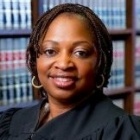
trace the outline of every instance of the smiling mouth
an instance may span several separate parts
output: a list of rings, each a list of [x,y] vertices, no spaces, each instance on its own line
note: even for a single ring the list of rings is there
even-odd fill
[[[72,76],[52,76],[51,78],[53,83],[56,87],[65,89],[70,88],[74,86],[76,81],[76,78]]]

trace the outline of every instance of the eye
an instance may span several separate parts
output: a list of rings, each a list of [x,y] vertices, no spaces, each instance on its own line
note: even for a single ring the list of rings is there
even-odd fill
[[[49,57],[55,56],[56,55],[56,51],[53,49],[46,49],[44,52],[45,55]]]
[[[77,56],[76,57],[84,58],[88,57],[89,54],[88,51],[84,50],[78,50],[73,53]]]

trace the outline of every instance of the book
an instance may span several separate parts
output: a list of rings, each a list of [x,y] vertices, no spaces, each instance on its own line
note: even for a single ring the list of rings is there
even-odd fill
[[[135,0],[135,18],[136,22],[135,20],[136,25],[136,29],[139,30],[140,30],[140,0]]]
[[[15,30],[20,29],[31,29],[31,25],[32,21],[31,16],[31,0],[1,0],[0,9],[0,29],[3,30],[3,29],[10,30],[17,29]]]
[[[30,82],[31,80],[31,76],[29,73],[29,72],[26,67],[25,60],[25,52],[28,40],[28,38],[24,38],[20,37],[22,38],[1,38],[0,41],[0,104],[5,105],[18,103],[25,102],[33,100],[33,95],[32,86]]]
[[[136,87],[140,87],[140,36],[137,35],[136,37],[136,41],[135,54],[135,85]]]
[[[105,1],[99,0],[87,0],[89,1],[83,0],[53,0],[49,1],[43,0],[43,11],[47,11],[45,10],[52,8],[57,5],[59,4],[70,3],[76,3],[81,4],[85,6],[87,6],[95,12],[100,18],[104,23],[108,29],[125,29],[126,27],[126,1],[124,0],[118,0],[114,1],[110,0],[103,0]]]
[[[133,110],[135,111],[133,111],[135,115],[136,115],[140,116],[140,92],[135,92],[134,97],[134,109]]]
[[[32,21],[31,14],[32,16],[31,9],[31,0],[24,0],[25,7],[26,19],[26,27],[27,29],[31,29],[32,27]]]
[[[111,78],[109,80],[108,89],[117,89],[125,87],[125,42],[122,40],[116,40],[118,41],[113,41],[113,61],[111,69]]]
[[[3,11],[4,9],[5,23],[4,24],[6,29],[11,29],[12,27],[12,13],[11,4],[11,0],[4,0],[3,3],[4,6]]]
[[[19,14],[19,1],[17,0],[11,0],[12,16],[12,29],[19,29],[20,28],[20,24],[18,23],[20,23]]]
[[[3,0],[1,0],[0,9],[0,29],[3,29],[5,25],[4,24],[4,4]]]

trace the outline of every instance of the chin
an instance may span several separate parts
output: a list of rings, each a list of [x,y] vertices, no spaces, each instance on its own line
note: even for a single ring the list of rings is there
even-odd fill
[[[79,102],[85,98],[86,98],[87,94],[87,92],[71,91],[62,90],[58,91],[58,90],[54,92],[52,93],[54,94],[50,95],[50,99],[52,97],[54,99],[58,102],[66,104],[77,104],[77,102]]]

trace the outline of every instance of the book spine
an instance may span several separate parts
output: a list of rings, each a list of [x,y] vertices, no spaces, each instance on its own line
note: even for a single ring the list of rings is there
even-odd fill
[[[111,89],[116,89],[123,88],[125,85],[125,58],[124,60],[125,56],[125,45],[124,41],[113,41],[113,62],[111,70],[111,78],[109,79],[109,83],[108,88]]]
[[[3,29],[4,27],[4,2],[5,1],[1,0],[0,7],[0,29]]]
[[[4,6],[4,10],[5,20],[5,28],[7,29],[11,29],[12,27],[12,15],[11,4],[11,0],[4,0],[3,2]]]
[[[31,13],[32,15],[31,10],[31,0],[24,0],[25,8],[26,22],[26,27],[27,29],[31,29],[32,24]]]
[[[134,114],[135,115],[140,116],[140,92],[136,92],[134,95],[134,112],[133,110]]]
[[[135,54],[135,85],[136,87],[140,87],[140,36],[136,36],[136,41]]]
[[[136,19],[135,17],[136,21],[136,29],[139,30],[140,28],[140,0],[135,0],[135,15]]]
[[[27,28],[27,24],[26,21],[27,23],[26,18],[26,11],[29,9],[26,9],[26,0],[20,0],[18,1],[19,3],[19,9],[20,23],[20,28],[23,29]]]
[[[19,29],[20,27],[20,23],[19,10],[19,1],[17,0],[12,0],[12,28],[15,29]]]
[[[25,49],[27,45],[28,39],[29,38],[7,38],[5,39],[1,38],[0,41],[0,104],[6,105],[8,104],[19,103],[24,102],[30,100],[30,102],[33,98],[32,89],[29,79],[31,79],[31,75],[29,73],[26,67],[25,60]]]
[[[43,12],[45,12],[49,10],[49,1],[43,0]]]
[[[126,0],[120,0],[120,5],[119,8],[120,6],[119,12],[120,10],[120,27],[121,29],[125,29],[126,27]]]
[[[0,9],[0,29],[5,29],[3,28],[8,29],[31,29],[31,0],[1,0]]]
[[[6,62],[5,64],[6,60],[6,50],[5,49],[6,43],[4,39],[0,39],[0,95],[1,101],[0,99],[0,104],[5,104],[3,105],[7,104],[8,100],[7,99],[7,73],[6,68],[7,70],[6,66]]]
[[[118,53],[117,56],[117,78],[116,76],[117,80],[117,88],[124,88],[125,86],[125,42],[121,40],[117,42]]]

